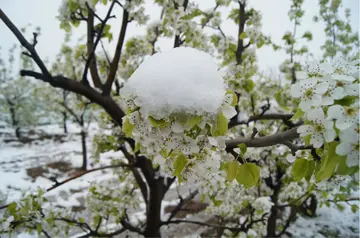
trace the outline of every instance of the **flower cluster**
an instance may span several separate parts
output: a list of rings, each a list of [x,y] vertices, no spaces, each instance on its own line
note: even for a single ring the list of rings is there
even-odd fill
[[[252,10],[251,12],[251,16],[247,22],[246,23],[246,29],[245,31],[250,40],[251,41],[256,43],[258,41],[262,34],[261,31],[262,24],[261,23],[262,16],[261,15],[258,11]]]
[[[208,13],[202,12],[195,4],[191,3],[187,4],[186,9],[183,6],[184,1],[156,1],[163,9],[163,17],[161,22],[161,26],[164,36],[168,37],[172,37],[174,34],[179,36],[182,35],[180,40],[181,44],[206,51],[210,49],[208,36],[204,32],[201,26],[194,18],[201,16],[205,17],[201,20],[208,22],[219,14]],[[215,24],[217,21],[219,24],[219,20],[215,20]]]
[[[182,175],[184,179],[197,180],[201,180],[200,176],[213,176],[220,167],[220,163],[221,159],[216,151],[211,150],[214,148],[221,150],[225,150],[225,138],[223,133],[218,134],[217,123],[228,123],[228,120],[236,113],[229,103],[232,103],[233,94],[227,94],[226,99],[217,115],[205,113],[201,115],[193,115],[185,113],[175,113],[157,120],[152,116],[146,116],[141,110],[141,105],[137,105],[131,98],[127,100],[130,110],[137,110],[128,114],[124,119],[124,123],[132,128],[129,132],[124,126],[123,131],[129,133],[129,136],[134,138],[141,147],[141,152],[149,156],[153,157],[155,162],[160,165],[162,170],[169,175],[179,175],[177,171],[179,163],[184,163],[182,166]]]
[[[358,73],[359,69],[358,62],[353,60],[336,59],[331,63],[314,63],[306,67],[307,71],[298,73],[299,82],[291,86],[291,92],[292,96],[301,100],[299,105],[301,112],[305,114],[306,119],[305,124],[298,128],[301,137],[308,137],[312,145],[316,148],[320,148],[326,143],[332,142],[338,137],[340,141],[336,148],[336,154],[343,156],[347,156],[347,166],[359,165],[358,155],[359,151],[359,77]]]
[[[119,73],[122,79],[127,80],[132,74],[144,59],[144,57],[151,54],[153,50],[153,46],[151,44],[145,37],[138,36],[132,38],[127,41],[125,51],[122,55],[120,64],[119,65]]]
[[[226,91],[221,76],[216,70],[215,64],[209,55],[191,48],[177,48],[170,51],[156,54],[145,61],[130,78],[121,93],[126,101],[129,113],[123,118],[123,131],[126,135],[135,139],[138,149],[156,162],[166,174],[181,177],[186,180],[200,180],[200,176],[209,176],[219,169],[221,160],[216,151],[225,150],[225,135],[227,131],[228,120],[236,114],[234,106],[237,102],[236,94]],[[167,64],[167,70],[162,69]],[[181,69],[181,75],[177,73]]]
[[[129,16],[130,20],[134,20],[135,21],[140,25],[144,25],[149,20],[149,16],[145,14],[145,10],[144,6],[140,6],[144,4],[144,0],[133,0],[131,1],[127,0],[124,5],[124,9],[129,12]]]

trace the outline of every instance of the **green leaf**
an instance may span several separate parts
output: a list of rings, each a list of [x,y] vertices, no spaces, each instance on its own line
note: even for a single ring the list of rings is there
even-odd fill
[[[260,49],[265,43],[265,42],[263,38],[259,38],[256,44],[257,48]]]
[[[78,27],[80,25],[80,21],[78,20],[71,20],[71,22],[74,27]]]
[[[345,208],[344,205],[337,203],[336,204],[337,208],[341,211],[344,211]]]
[[[320,163],[319,168],[315,175],[316,182],[317,182],[330,178],[336,167],[338,163],[341,156],[337,155],[336,152],[336,146],[340,143],[335,141],[324,145],[326,150],[325,156],[323,156],[321,160],[321,165]]]
[[[163,119],[158,120],[153,118],[152,116],[148,116],[148,120],[149,120],[151,125],[153,126],[151,127],[159,128],[166,127],[170,122],[171,121],[166,121]]]
[[[8,210],[10,214],[14,216],[16,213],[17,204],[14,202],[13,202],[9,204],[7,208],[7,210]]]
[[[202,119],[202,117],[201,116],[193,115],[187,120],[186,124],[186,128],[192,129],[195,126],[201,123]]]
[[[305,178],[307,181],[311,181],[310,180],[315,168],[315,161],[313,160],[309,160],[308,165],[307,172],[305,176]]]
[[[215,196],[211,196],[210,199],[216,207],[221,205],[223,202],[221,200],[217,200],[216,201]]]
[[[310,173],[310,178],[314,167],[313,165],[313,161],[308,160],[303,158],[297,158],[292,167],[292,173],[293,179],[294,181],[298,181],[305,177],[308,177]]]
[[[245,143],[242,143],[236,146],[239,148],[240,148],[241,154],[244,155],[245,155],[245,154],[247,151],[247,147]]]
[[[233,96],[233,100],[231,104],[232,107],[233,105],[233,107],[237,105],[238,103],[238,97],[237,96],[233,91],[229,90],[225,93],[227,94],[231,94]]]
[[[347,96],[339,100],[335,100],[335,104],[338,104],[344,106],[349,106],[353,104],[357,99],[359,97],[355,96]]]
[[[238,183],[244,185],[245,188],[248,188],[256,185],[259,179],[260,175],[260,171],[259,167],[252,163],[247,163],[245,164],[239,165],[238,168],[237,172],[236,179]]]
[[[312,40],[313,36],[311,32],[308,31],[304,33],[302,37],[307,39],[308,41]]]
[[[141,145],[140,143],[136,143],[135,145],[134,152],[136,153],[140,151]]]
[[[93,225],[96,226],[97,226],[100,221],[101,217],[100,215],[97,215],[93,216]]]
[[[254,88],[255,87],[255,83],[250,79],[246,80],[245,81],[244,88],[247,92],[251,92]]]
[[[82,45],[79,45],[76,51],[74,56],[76,60],[77,59],[82,55],[82,54],[85,49],[86,45],[84,44],[80,44]]]
[[[235,179],[237,172],[238,167],[238,163],[235,159],[234,161],[231,161],[227,163],[227,180],[231,181]]]
[[[186,15],[181,18],[184,20],[190,20],[196,17],[201,15],[202,13],[202,11],[198,9],[194,9],[191,13]]]
[[[70,32],[71,30],[71,24],[70,26],[69,22],[61,22],[60,25],[60,29],[62,29],[66,31],[66,32]]]
[[[40,235],[42,231],[42,224],[40,223],[39,222],[36,226],[36,228],[38,236],[40,236]]]
[[[306,135],[308,136],[305,136],[301,139],[303,139],[306,146],[310,145],[310,143],[311,135]]]
[[[351,210],[354,214],[355,213],[359,210],[358,205],[354,204],[352,204],[351,206]]]
[[[228,130],[228,122],[226,118],[223,114],[221,110],[217,115],[216,122],[211,129],[211,134],[214,136],[222,136],[226,134]]]
[[[174,170],[173,175],[177,177],[179,177],[184,169],[187,163],[187,156],[183,155],[185,154],[180,154],[176,159],[173,165],[174,166]]]
[[[122,131],[125,133],[126,137],[130,137],[132,136],[132,132],[134,128],[134,125],[131,124],[128,118],[126,118],[125,122],[124,122],[122,127]]]
[[[338,175],[351,175],[355,174],[358,170],[358,166],[356,166],[348,167],[346,163],[346,156],[342,156],[339,158],[339,162],[335,173]]]
[[[241,40],[246,38],[247,37],[247,33],[246,32],[242,32],[239,36],[240,41]]]
[[[293,121],[295,121],[299,119],[305,114],[301,109],[302,108],[298,108],[296,112],[290,120]]]

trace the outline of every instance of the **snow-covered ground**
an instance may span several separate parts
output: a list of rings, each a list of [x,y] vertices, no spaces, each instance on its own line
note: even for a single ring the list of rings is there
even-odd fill
[[[55,177],[57,181],[61,181],[71,176],[81,164],[82,160],[80,136],[79,134],[80,130],[76,125],[70,124],[68,129],[69,131],[68,135],[55,139],[36,140],[30,143],[23,143],[14,141],[5,143],[5,139],[14,138],[11,134],[13,130],[6,128],[0,128],[0,191],[6,194],[7,198],[4,204],[18,200],[24,191],[28,192],[36,191],[38,187],[45,189],[50,187],[55,183],[51,177]],[[299,217],[297,221],[289,227],[289,231],[296,237],[358,237],[359,231],[359,212],[354,214],[351,210],[351,204],[344,203],[345,208],[342,212],[333,207],[328,208],[326,207],[319,208],[317,212],[317,217],[311,219],[303,217]],[[47,193],[46,196],[55,204],[60,206],[74,209],[81,208],[84,203],[84,198],[90,183],[93,181],[99,181],[113,176],[108,170],[104,170],[91,173],[83,176]],[[173,227],[178,230],[175,234],[173,229],[164,230],[165,234],[171,235],[184,236],[193,235],[202,231],[199,227],[181,226]],[[109,165],[112,158],[118,158],[123,155],[118,152],[109,152],[101,155],[100,162],[93,166],[90,157],[89,161],[89,167]],[[176,205],[178,201],[177,196],[178,192],[176,186],[172,186],[162,205],[163,208],[169,205]],[[89,134],[87,140],[88,154],[91,158],[92,144],[92,139],[98,130],[97,124],[91,124],[88,130]],[[50,125],[36,128],[37,131],[42,130],[48,134],[62,134],[62,128],[56,125]],[[133,214],[133,219],[144,219],[144,211],[139,211]],[[191,218],[193,220],[201,219],[207,216],[203,213],[199,213]],[[22,234],[17,237],[38,237],[35,235],[31,236],[26,234]],[[187,193],[190,188],[181,188],[181,192]],[[55,162],[66,162],[61,167]],[[178,229],[182,229],[181,234]],[[144,203],[141,207],[144,209]]]

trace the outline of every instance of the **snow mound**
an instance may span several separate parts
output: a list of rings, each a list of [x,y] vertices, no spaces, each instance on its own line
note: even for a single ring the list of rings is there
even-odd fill
[[[164,52],[155,54],[144,61],[132,75],[121,91],[121,96],[135,98],[135,104],[141,107],[141,112],[146,116],[150,115],[156,118],[164,118],[174,113],[183,112],[200,115],[204,113],[216,114],[221,106],[225,93],[225,87],[223,79],[213,58],[209,54],[192,48],[184,47],[180,47]]]

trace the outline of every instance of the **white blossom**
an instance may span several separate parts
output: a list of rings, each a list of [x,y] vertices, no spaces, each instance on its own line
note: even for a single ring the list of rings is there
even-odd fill
[[[301,80],[297,83],[292,85],[291,88],[291,95],[296,98],[301,98],[301,101],[299,105],[301,109],[305,111],[310,109],[313,106],[320,106],[322,103],[322,96],[327,90],[329,85],[325,82],[318,83],[318,80],[315,78],[308,78],[310,79],[305,79]]]
[[[338,129],[342,130],[347,128],[359,122],[359,111],[358,107],[352,106],[349,107],[345,106],[338,105],[334,105],[329,107],[327,114],[328,114],[328,119],[336,119],[336,123],[335,124]]]
[[[343,156],[346,156],[347,158],[346,162],[348,166],[355,166],[359,164],[359,151],[360,153],[359,146],[359,137],[360,129],[358,124],[355,124],[340,132],[340,143],[336,148],[336,153]]]
[[[323,145],[324,141],[329,142],[333,141],[334,140],[336,135],[335,131],[333,127],[333,122],[330,120],[325,120],[325,116],[323,111],[320,107],[316,109],[312,109],[308,111],[307,116],[308,120],[311,121],[311,124],[305,125],[300,126],[297,130],[297,132],[301,134],[299,135],[302,137],[310,135],[310,142],[315,148],[319,148]]]

